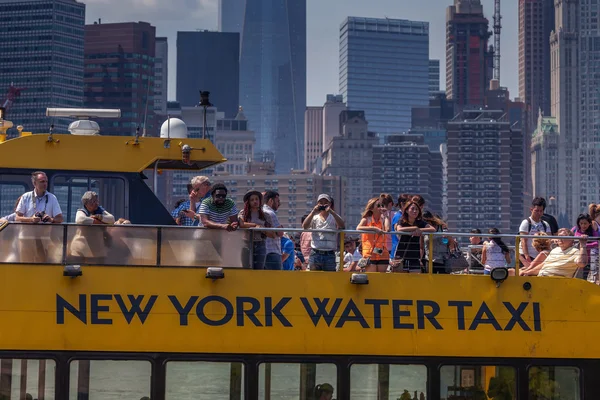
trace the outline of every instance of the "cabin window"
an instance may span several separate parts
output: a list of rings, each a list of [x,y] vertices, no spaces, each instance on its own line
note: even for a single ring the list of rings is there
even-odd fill
[[[529,399],[538,400],[581,400],[580,389],[580,369],[573,367],[536,366],[529,368]]]
[[[0,399],[25,399],[28,394],[33,398],[49,400],[55,399],[55,374],[56,366],[54,360],[20,359],[12,359],[2,358],[0,361]]]
[[[84,399],[95,400],[114,399],[140,399],[146,397],[150,398],[151,392],[151,363],[147,361],[114,360],[78,360],[70,362],[69,400]]]
[[[440,399],[471,399],[500,398],[508,400],[516,400],[516,368],[505,366],[458,365],[447,365],[440,368]]]
[[[259,399],[305,399],[320,398],[315,395],[316,390],[326,390],[333,387],[333,398],[337,398],[337,368],[334,364],[296,363],[261,363],[259,366]]]
[[[427,367],[423,365],[401,365],[379,364],[355,364],[351,366],[350,375],[350,399],[408,399],[407,394],[412,400],[416,394],[418,400],[423,400],[427,399]]]
[[[0,217],[6,216],[13,213],[15,209],[17,201],[22,194],[31,190],[31,179],[30,175],[0,175]]]
[[[117,219],[122,217],[128,218],[126,210],[126,184],[124,179],[116,177],[72,176],[56,175],[52,180],[52,187],[51,192],[55,194],[62,209],[65,222],[74,223],[77,210],[82,207],[81,199],[84,193],[89,190],[96,192],[99,196],[100,204]]]
[[[244,399],[244,366],[240,363],[216,362],[196,362],[192,361],[188,362],[179,361],[166,363],[166,400],[185,400],[208,399]]]

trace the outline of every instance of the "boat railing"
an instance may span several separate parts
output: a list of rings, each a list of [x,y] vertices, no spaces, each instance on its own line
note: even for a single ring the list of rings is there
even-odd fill
[[[131,225],[30,224],[26,223],[1,223],[0,228],[0,264],[32,264],[125,266],[158,267],[205,267],[252,268],[252,239],[259,232],[285,232],[295,237],[304,231],[329,237],[339,254],[344,254],[344,244],[348,238],[357,239],[362,235],[410,235],[410,233],[349,230],[306,230],[294,228],[279,228],[241,229],[230,231],[194,227]],[[540,236],[502,234],[493,236],[510,240],[510,244],[517,243],[523,238],[535,239]],[[435,232],[426,234],[432,239],[439,235],[456,238],[473,236],[473,233]],[[469,259],[473,252],[481,249],[480,244],[463,248],[463,254]],[[519,260],[519,248],[510,246],[514,251],[514,260]],[[433,253],[434,240],[428,240],[429,252]],[[432,259],[428,261],[427,272],[433,273]],[[559,236],[562,239],[581,239],[577,237]],[[545,239],[558,239],[558,236],[544,236]],[[515,264],[518,273],[519,263]]]

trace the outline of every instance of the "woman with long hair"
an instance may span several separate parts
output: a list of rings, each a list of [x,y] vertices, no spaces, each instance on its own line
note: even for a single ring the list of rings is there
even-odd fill
[[[492,236],[486,244],[484,245],[482,255],[482,262],[484,265],[484,275],[490,275],[493,269],[506,266],[511,263],[510,250],[501,238]],[[488,231],[490,235],[499,235],[500,231],[496,228],[492,228]]]
[[[593,203],[589,205],[589,213],[592,220],[593,220],[594,230],[600,231],[600,204],[595,204]]]
[[[387,210],[380,197],[370,199],[363,212],[361,220],[356,230],[370,231],[375,233],[362,234],[362,255],[364,259],[368,259],[369,263],[365,267],[366,272],[386,272],[389,262],[389,250],[387,247],[386,235],[382,232],[390,232],[390,221],[388,216]]]
[[[241,228],[251,228],[272,227],[272,224],[267,214],[263,213],[262,201],[263,197],[261,192],[252,190],[244,194],[244,208],[239,212],[238,217]],[[253,269],[264,269],[266,257],[266,246],[265,237],[274,237],[273,232],[263,232],[257,231],[252,234],[253,250]]]
[[[394,264],[391,272],[398,272],[421,273],[421,260],[422,256],[421,239],[423,233],[435,232],[435,228],[423,220],[421,208],[417,202],[411,200],[406,203],[402,216],[399,222],[394,228],[395,231],[405,233],[399,237],[399,242],[394,255]]]
[[[577,225],[571,229],[574,233],[575,236],[587,235],[590,239],[600,237],[600,231],[595,228],[595,221],[590,214],[580,214],[577,219]],[[589,263],[589,272],[587,278],[588,281],[595,283],[599,283],[599,271],[600,267],[598,264],[599,259],[598,254],[598,240],[588,240],[586,245]]]

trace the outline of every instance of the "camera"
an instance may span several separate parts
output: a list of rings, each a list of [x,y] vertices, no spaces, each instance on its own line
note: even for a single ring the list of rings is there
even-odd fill
[[[41,212],[36,212],[34,216],[40,218],[42,222],[46,222],[50,220],[50,216],[48,215],[43,211]]]
[[[381,248],[375,247],[372,252],[375,254],[379,254],[379,255],[383,254],[383,249]]]
[[[327,209],[327,206],[323,205],[322,205],[317,208],[321,211],[323,211]]]

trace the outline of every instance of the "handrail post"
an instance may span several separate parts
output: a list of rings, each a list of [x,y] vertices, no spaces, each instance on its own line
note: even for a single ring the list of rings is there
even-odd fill
[[[429,233],[429,241],[428,245],[429,249],[428,260],[428,274],[433,274],[433,243],[434,237],[433,233]]]
[[[345,232],[341,231],[339,236],[340,242],[339,247],[340,245],[339,251],[340,249],[339,262],[339,271],[337,272],[343,272],[344,265],[343,264],[345,245]]]
[[[520,255],[520,235],[516,235],[515,250],[515,276],[519,276]]]

